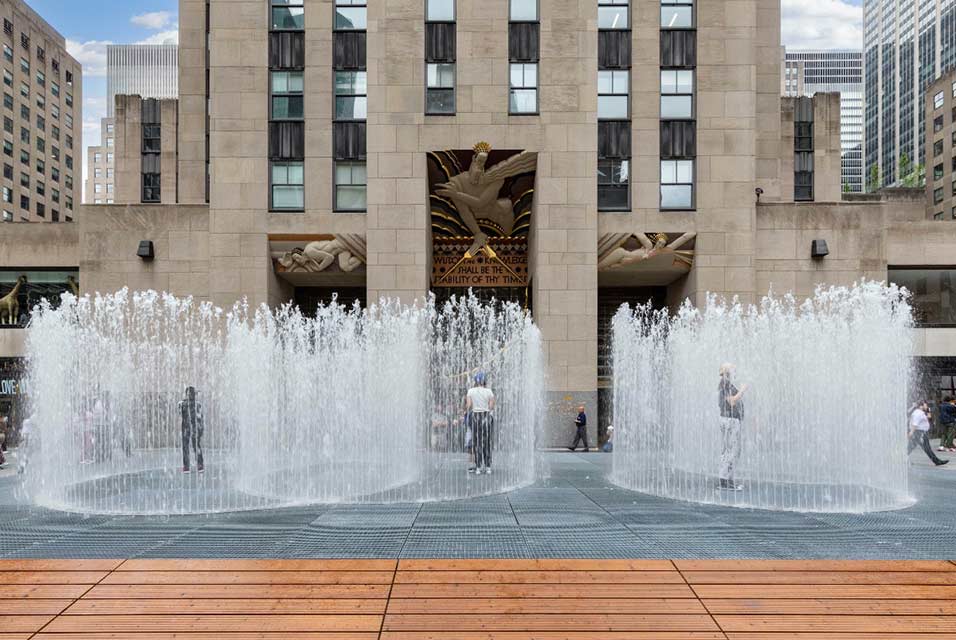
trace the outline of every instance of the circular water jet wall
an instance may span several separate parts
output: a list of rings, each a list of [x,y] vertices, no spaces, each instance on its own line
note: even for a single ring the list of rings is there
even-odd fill
[[[806,302],[767,296],[756,306],[733,305],[709,295],[701,310],[686,304],[673,316],[646,308],[621,308],[613,319],[613,362],[615,450],[611,479],[619,486],[664,497],[704,503],[807,512],[862,512],[901,508],[914,503],[907,489],[906,406],[913,340],[911,312],[902,290],[869,281],[849,287],[820,288]],[[725,392],[731,396],[748,385],[732,408],[719,406],[720,371],[725,364],[733,365]]]
[[[208,304],[157,293],[121,293],[66,299],[56,310],[43,306],[35,314],[27,336],[29,399],[33,413],[27,438],[24,488],[37,504],[72,511],[124,514],[180,514],[266,508],[321,502],[384,502],[456,499],[505,491],[531,483],[536,476],[535,440],[542,410],[542,367],[540,334],[525,312],[513,304],[483,304],[471,297],[410,307],[386,300],[366,310],[333,304],[319,309],[315,317],[303,317],[297,309],[237,306],[227,313]],[[492,453],[492,474],[469,474],[468,423],[463,410],[463,397],[480,370],[498,399],[489,440]],[[186,387],[195,387],[195,403],[187,399]]]

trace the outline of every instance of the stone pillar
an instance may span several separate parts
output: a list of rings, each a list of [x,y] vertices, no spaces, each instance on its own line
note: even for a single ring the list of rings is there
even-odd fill
[[[142,163],[142,99],[137,95],[117,95],[114,110],[114,203],[119,204],[137,204],[141,202]]]
[[[179,202],[187,204],[207,203],[206,192],[206,57],[207,53],[206,36],[206,0],[179,0],[179,59],[178,81],[179,103],[178,157],[180,181],[179,188]],[[258,26],[259,30],[264,28],[266,17]],[[263,56],[260,67],[266,63]]]
[[[161,113],[161,200],[163,204],[176,204],[178,192],[178,100],[162,100],[160,105]]]

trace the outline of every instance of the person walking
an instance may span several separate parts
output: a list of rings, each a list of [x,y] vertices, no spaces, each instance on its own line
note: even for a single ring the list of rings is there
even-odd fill
[[[909,426],[909,441],[907,451],[908,456],[917,446],[921,446],[926,454],[936,466],[941,466],[947,464],[950,460],[942,460],[937,457],[933,451],[929,439],[930,423],[927,414],[929,407],[927,402],[924,400],[918,403],[917,407],[913,409],[910,415]]]
[[[744,488],[735,482],[734,475],[741,451],[741,425],[744,415],[744,404],[741,398],[749,386],[745,383],[739,388],[734,384],[733,379],[735,368],[732,363],[725,363],[719,367],[718,401],[720,416],[721,451],[718,488],[738,491]]]
[[[202,449],[202,439],[204,428],[204,421],[201,404],[196,401],[196,389],[192,386],[187,386],[185,390],[185,398],[178,404],[182,422],[182,439],[183,471],[184,475],[190,473],[190,443],[196,456],[197,470],[200,474],[204,472],[204,463]]]
[[[614,429],[613,425],[608,425],[606,430],[607,438],[603,446],[602,447],[602,451],[606,453],[613,453],[613,445]]]
[[[478,372],[475,376],[475,385],[467,391],[466,400],[466,409],[471,415],[471,425],[473,432],[473,446],[475,454],[476,473],[491,474],[492,455],[493,419],[492,412],[495,407],[495,395],[486,385],[487,380],[484,372]]]
[[[939,421],[943,431],[940,444],[938,451],[943,451],[956,452],[956,446],[953,441],[956,440],[956,400],[951,396],[947,396],[943,398],[943,402],[939,407]]]
[[[567,447],[572,452],[576,450],[579,441],[583,441],[583,451],[585,452],[589,451],[589,446],[587,438],[587,432],[586,428],[587,424],[587,418],[584,405],[580,405],[578,408],[578,413],[575,419],[574,423],[576,427],[576,434],[573,442],[571,446]]]

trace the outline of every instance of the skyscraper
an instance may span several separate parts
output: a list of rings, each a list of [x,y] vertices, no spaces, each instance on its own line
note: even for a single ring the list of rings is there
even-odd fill
[[[782,81],[782,95],[793,97],[802,95],[809,96],[819,92],[840,92],[841,180],[844,191],[862,192],[864,185],[863,156],[863,86],[862,51],[815,50],[801,51],[785,51]]]
[[[937,3],[930,0],[921,0],[917,3],[864,0],[864,49],[865,125],[864,168],[868,187],[874,171],[878,172],[880,185],[895,185],[900,179],[899,173],[900,159],[903,154],[914,164],[923,160],[925,139],[923,103],[926,87],[943,72],[956,64],[956,3],[950,0]]]

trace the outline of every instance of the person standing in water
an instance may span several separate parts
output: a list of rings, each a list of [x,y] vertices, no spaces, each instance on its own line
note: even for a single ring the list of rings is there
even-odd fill
[[[719,368],[718,401],[720,416],[721,450],[719,477],[719,488],[737,491],[742,490],[742,486],[737,484],[734,479],[734,473],[741,451],[741,422],[744,417],[744,407],[742,396],[749,386],[745,383],[738,389],[733,382],[734,365],[726,363]]]
[[[491,474],[492,454],[493,419],[491,412],[495,407],[495,395],[486,385],[486,376],[484,372],[480,372],[475,375],[475,385],[468,390],[466,397],[466,411],[471,413],[471,427],[473,431],[473,446],[475,454],[476,473]]]
[[[185,392],[185,398],[179,404],[182,422],[182,439],[183,471],[184,475],[190,473],[190,442],[196,457],[198,473],[204,473],[204,463],[202,451],[202,438],[204,427],[204,421],[202,411],[202,405],[196,401],[196,389],[192,386],[187,386]]]

